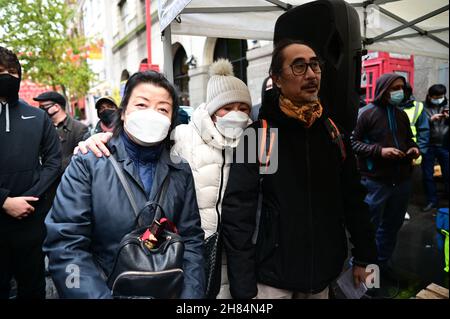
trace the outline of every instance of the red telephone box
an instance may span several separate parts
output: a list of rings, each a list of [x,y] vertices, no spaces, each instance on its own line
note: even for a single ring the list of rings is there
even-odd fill
[[[374,98],[376,81],[382,74],[389,73],[396,73],[405,77],[408,82],[414,87],[414,55],[408,55],[383,52],[369,52],[363,60],[362,65],[361,87],[365,93],[365,102],[368,103],[372,102]]]

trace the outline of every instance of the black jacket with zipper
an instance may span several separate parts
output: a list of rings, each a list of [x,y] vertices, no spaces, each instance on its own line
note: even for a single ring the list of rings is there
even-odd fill
[[[347,239],[345,229],[349,230],[354,247],[351,253],[360,264],[375,262],[376,258],[376,249],[374,241],[374,232],[368,216],[368,208],[364,202],[365,190],[361,185],[354,157],[346,140],[347,159],[343,163],[338,146],[333,143],[322,119],[317,120],[308,130],[296,119],[289,118],[281,112],[277,99],[268,99],[262,106],[260,116],[269,122],[271,129],[277,128],[277,141],[271,156],[271,162],[278,154],[278,168],[274,174],[259,175],[259,164],[246,158],[244,163],[235,162],[232,166],[222,208],[223,233],[228,262],[228,271],[231,293],[234,298],[253,298],[257,293],[257,282],[278,288],[300,292],[315,293],[322,291],[341,273],[347,254]],[[252,236],[255,229],[260,179],[262,177],[262,205],[259,229],[256,245],[252,245]],[[261,127],[261,121],[252,124],[247,130],[256,130]],[[247,143],[247,137],[242,137],[240,143]]]
[[[16,101],[7,105],[0,105],[0,207],[0,232],[7,231],[13,232],[19,229],[33,230],[44,229],[43,222],[46,213],[45,206],[47,191],[52,183],[58,178],[61,168],[61,154],[59,138],[51,120],[46,113],[38,108],[32,107],[21,101]],[[7,197],[18,197],[20,196],[35,196],[40,198],[39,202],[30,202],[35,208],[35,212],[26,218],[19,220],[12,217],[5,212],[2,207]],[[35,227],[36,223],[43,227]]]

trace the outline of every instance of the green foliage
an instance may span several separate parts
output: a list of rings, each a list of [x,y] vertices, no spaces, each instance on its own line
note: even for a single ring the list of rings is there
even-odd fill
[[[74,11],[68,1],[60,0],[0,0],[0,44],[11,49],[18,54],[23,68],[23,74],[28,78],[37,83],[53,86],[55,88],[59,86],[68,91],[69,95],[81,96],[87,93],[91,81],[94,75],[83,57],[83,49],[87,43],[86,39],[78,35],[74,23]]]

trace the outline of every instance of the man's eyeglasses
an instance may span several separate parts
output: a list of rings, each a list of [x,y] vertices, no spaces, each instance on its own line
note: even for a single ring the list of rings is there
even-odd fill
[[[292,71],[295,76],[303,76],[307,71],[308,67],[310,67],[313,72],[316,73],[321,73],[321,69],[323,64],[320,60],[314,60],[308,63],[306,62],[296,62],[288,66],[290,66],[292,70]]]

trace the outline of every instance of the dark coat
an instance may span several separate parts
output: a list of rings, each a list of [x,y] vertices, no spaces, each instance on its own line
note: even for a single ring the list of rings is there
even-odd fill
[[[123,236],[135,228],[135,217],[131,205],[110,161],[105,157],[98,159],[91,153],[74,156],[62,179],[52,208],[46,220],[48,234],[44,246],[44,250],[49,256],[49,271],[62,298],[111,298],[110,291],[104,279],[111,273],[118,246]],[[171,161],[168,149],[164,148],[158,161],[150,197],[154,200],[166,175],[170,173],[170,179],[165,203],[163,207],[167,217],[176,224],[185,244],[184,269],[185,278],[181,298],[203,298],[205,289],[204,279],[203,239],[204,233],[201,227],[192,173],[188,165],[181,162],[177,164]],[[113,138],[109,144],[111,151],[124,171],[139,207],[143,207],[148,199],[136,168],[126,152],[123,142],[120,138]],[[67,269],[68,265],[77,265],[80,270],[80,289],[70,289],[66,288]]]
[[[433,146],[444,147],[448,148],[449,120],[448,118],[443,118],[439,120],[433,122],[430,120],[433,115],[438,114],[442,114],[444,109],[448,107],[448,102],[446,97],[444,102],[439,105],[435,105],[426,101],[424,103],[425,108],[424,108],[430,127],[430,139],[429,144]]]
[[[47,193],[51,184],[59,177],[61,166],[61,151],[58,137],[51,120],[43,110],[30,106],[24,102],[18,101],[8,106],[10,112],[6,112],[6,105],[0,115],[0,144],[1,148],[0,155],[0,232],[15,232],[20,229],[30,232],[44,230],[43,222],[47,211],[44,206],[47,200]],[[7,197],[17,197],[19,196],[34,196],[39,197],[40,201],[31,203],[35,208],[35,212],[26,218],[19,220],[7,215],[2,208],[3,204]],[[5,125],[9,121],[9,133]]]
[[[409,118],[405,112],[396,107],[383,102],[382,97],[392,82],[402,77],[390,74],[386,74],[377,81],[377,88],[375,92],[376,97],[373,103],[366,106],[359,110],[357,123],[352,135],[352,146],[354,151],[358,157],[358,163],[361,174],[382,182],[389,184],[396,184],[405,180],[411,176],[412,170],[412,158],[405,158],[400,160],[384,159],[381,155],[382,148],[389,147],[394,147],[406,153],[411,147],[419,147],[414,143]]]
[[[69,164],[72,157],[74,148],[78,145],[79,142],[84,140],[84,136],[88,131],[88,127],[79,121],[78,121],[67,115],[66,119],[62,123],[58,125],[57,131],[60,139],[61,144],[62,158],[62,170],[65,170]]]
[[[253,298],[257,293],[257,282],[275,287],[299,292],[316,293],[323,290],[341,273],[347,254],[347,238],[345,228],[349,230],[354,247],[352,253],[359,263],[369,263],[376,260],[376,251],[373,228],[369,220],[367,205],[364,202],[365,190],[360,183],[360,177],[356,169],[356,164],[348,143],[346,142],[348,157],[342,164],[339,148],[333,143],[322,119],[317,120],[308,130],[298,121],[283,114],[279,108],[278,101],[273,98],[264,102],[261,110],[260,117],[268,120],[271,128],[277,128],[278,142],[275,144],[271,159],[278,153],[278,170],[272,175],[259,175],[259,164],[246,159],[243,163],[232,164],[222,209],[224,243],[227,255],[229,280],[231,293],[234,298]],[[255,227],[259,188],[259,181],[262,176],[262,205],[259,229],[256,245],[252,245],[252,237]],[[256,130],[261,126],[261,122],[255,122],[247,130]],[[241,138],[241,144],[246,142],[246,138]],[[237,150],[244,146],[239,144]]]

